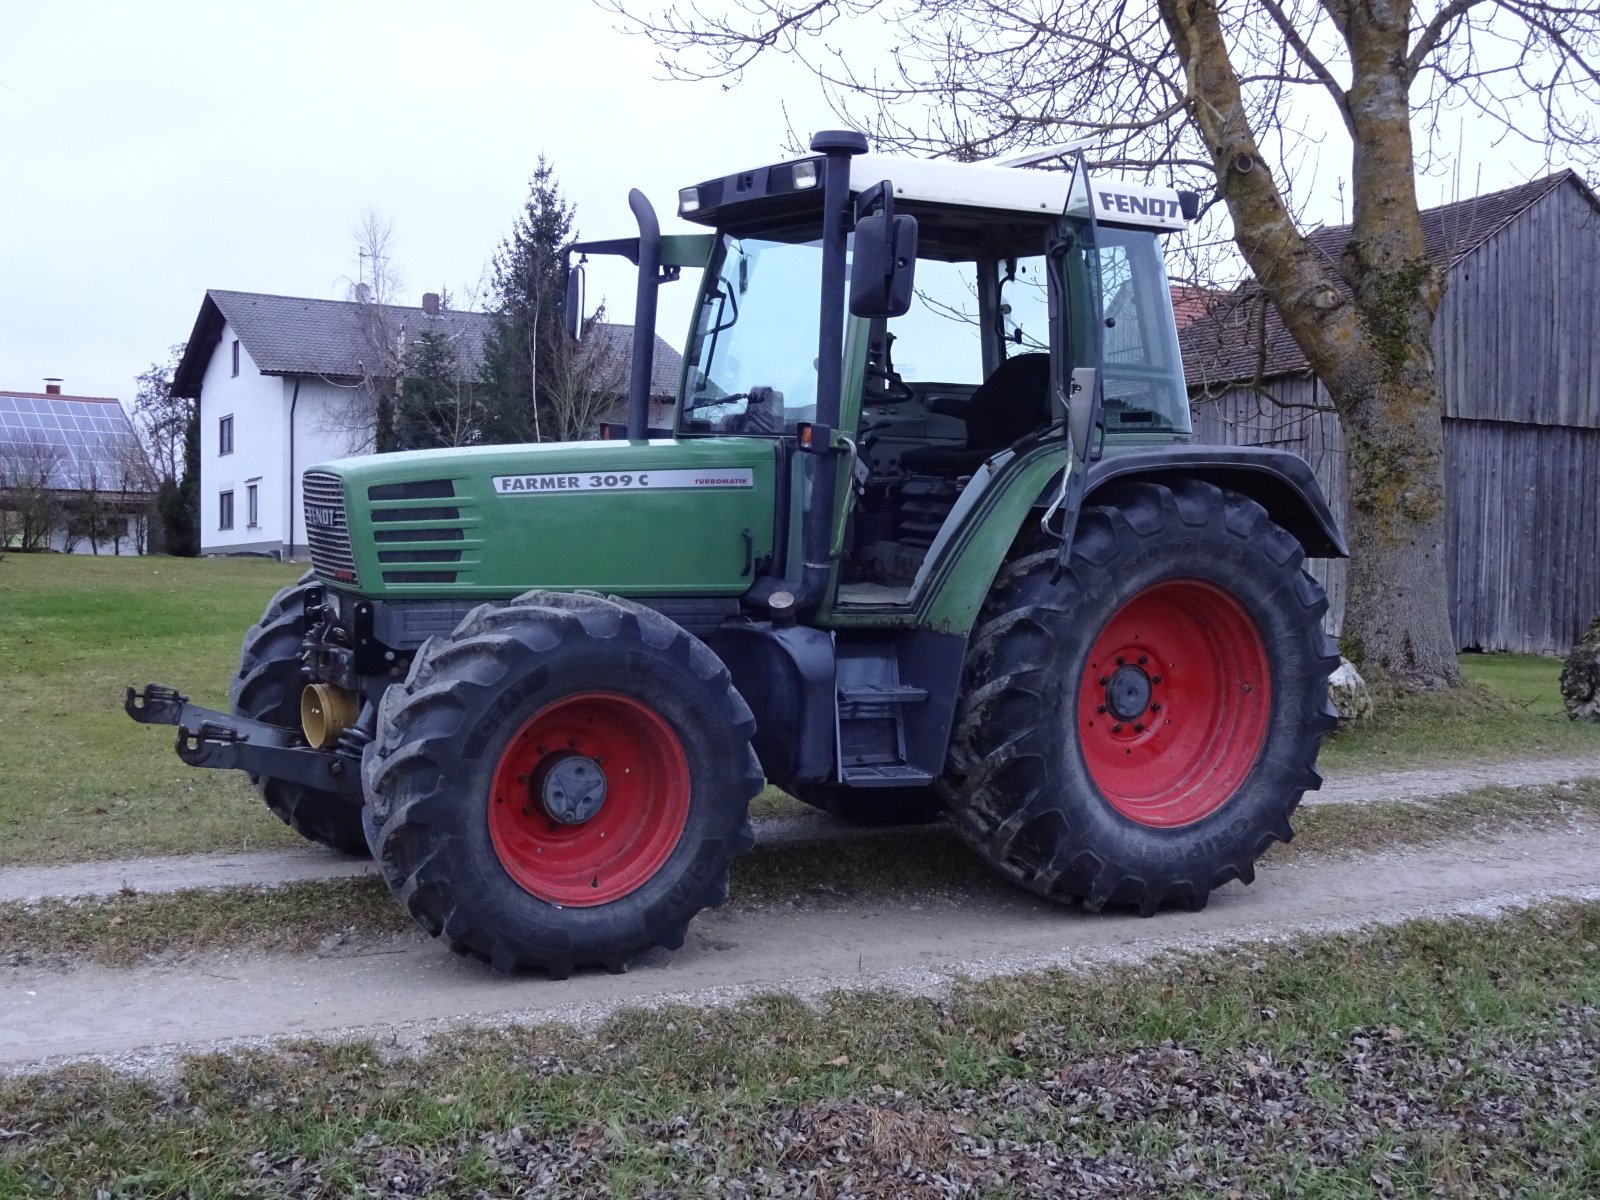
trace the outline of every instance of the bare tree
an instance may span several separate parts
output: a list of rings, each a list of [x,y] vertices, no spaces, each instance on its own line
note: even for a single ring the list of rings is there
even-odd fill
[[[133,407],[134,424],[148,461],[155,468],[159,478],[176,482],[182,472],[186,426],[195,401],[172,395],[173,377],[186,349],[184,344],[171,346],[167,363],[154,363],[136,378],[137,385]]]
[[[548,436],[560,442],[592,437],[600,423],[616,408],[617,397],[625,391],[628,371],[627,347],[604,343],[594,335],[604,320],[604,306],[584,321],[583,337],[576,341],[562,327],[556,327],[545,333],[546,347],[542,357],[550,426]],[[653,331],[635,331],[635,336],[653,336]]]
[[[806,62],[839,112],[887,147],[971,159],[1084,134],[1094,139],[1096,165],[1169,177],[1219,200],[1239,252],[1323,382],[1344,425],[1349,451],[1352,558],[1344,626],[1347,653],[1397,686],[1420,688],[1459,683],[1447,605],[1442,415],[1431,340],[1444,280],[1423,245],[1415,172],[1441,169],[1454,113],[1469,113],[1482,139],[1514,138],[1585,165],[1600,157],[1600,7],[1534,0],[1272,0],[1224,6],[1220,0],[1158,0],[1152,5],[1088,5],[1049,0],[756,0],[643,10],[631,0],[601,0],[659,43],[666,72],[682,79],[736,79],[770,51]],[[1292,183],[1337,145],[1345,155],[1354,216],[1350,244],[1338,258],[1323,257],[1305,240]],[[870,62],[843,53],[850,27],[867,37],[887,26],[893,41]]]
[[[363,212],[354,230],[359,264],[357,278],[345,280],[348,299],[357,306],[356,318],[361,340],[357,384],[343,384],[348,394],[347,403],[319,406],[317,420],[323,431],[342,435],[349,454],[384,452],[394,448],[394,410],[398,384],[406,353],[406,336],[400,301],[404,281],[392,258],[393,222],[372,208]]]
[[[51,537],[61,525],[62,509],[59,490],[64,482],[62,453],[56,446],[40,442],[8,442],[0,446],[0,544],[11,545],[24,552],[49,549]]]
[[[140,554],[148,553],[149,525],[155,498],[160,482],[142,446],[134,440],[124,439],[116,443],[112,452],[110,489],[114,516],[111,522],[114,554],[120,555],[123,539],[131,533],[133,553]]]

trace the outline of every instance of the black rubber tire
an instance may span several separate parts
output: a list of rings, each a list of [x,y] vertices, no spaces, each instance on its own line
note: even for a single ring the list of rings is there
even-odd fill
[[[417,654],[405,683],[388,689],[379,708],[377,738],[366,750],[363,766],[372,850],[391,890],[420,925],[455,951],[487,961],[500,972],[539,966],[558,979],[581,965],[621,971],[632,956],[653,946],[678,949],[695,914],[726,900],[729,862],[754,844],[747,806],[765,782],[751,743],[756,721],[722,663],[702,642],[657,612],[618,598],[532,591],[506,606],[484,605],[470,612],[450,637],[430,639]],[[502,751],[529,716],[562,697],[592,691],[616,692],[645,705],[673,729],[688,761],[690,789],[686,827],[657,873],[630,892],[603,905],[562,907],[532,895],[508,875],[493,846],[487,815],[491,778]]]
[[[937,790],[931,786],[922,788],[854,788],[836,784],[812,783],[795,783],[790,786],[790,794],[805,803],[849,823],[863,827],[883,827],[932,823],[943,819],[945,812],[944,804]]]
[[[1200,909],[1213,889],[1233,879],[1252,882],[1255,863],[1272,842],[1291,839],[1290,816],[1304,792],[1321,786],[1314,764],[1322,741],[1337,721],[1327,697],[1327,678],[1340,659],[1320,623],[1328,605],[1323,590],[1303,569],[1303,548],[1253,500],[1195,480],[1162,483],[1136,482],[1096,496],[1080,517],[1068,568],[1054,581],[1056,551],[1028,555],[1002,570],[971,640],[947,774],[939,784],[958,834],[1004,875],[1031,891],[1056,900],[1081,900],[1087,909],[1132,905],[1148,916],[1164,904]],[[1095,639],[1124,601],[1166,580],[1200,580],[1228,592],[1255,624],[1265,645],[1273,692],[1263,747],[1242,783],[1215,811],[1179,828],[1156,828],[1121,815],[1094,784],[1076,734],[1079,684]]]
[[[314,572],[306,572],[297,583],[274,594],[258,623],[243,638],[238,666],[230,685],[229,698],[233,714],[279,726],[300,727],[300,698],[305,680],[300,669],[304,597],[315,581]],[[303,837],[353,856],[367,857],[368,849],[362,826],[360,798],[341,795],[266,776],[252,775],[251,780],[272,812]]]

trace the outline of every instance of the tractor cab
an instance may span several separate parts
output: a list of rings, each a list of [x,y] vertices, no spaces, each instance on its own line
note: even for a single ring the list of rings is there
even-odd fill
[[[832,606],[840,609],[887,610],[913,605],[958,524],[950,519],[1031,447],[1054,447],[1058,460],[1068,453],[1064,380],[1102,363],[1097,438],[1170,442],[1188,439],[1190,422],[1160,243],[1161,233],[1184,228],[1186,201],[1170,190],[1107,185],[1095,197],[1080,163],[1073,174],[859,156],[849,162],[851,217],[890,196],[894,213],[915,228],[905,310],[846,314],[836,426],[850,461]],[[703,183],[680,192],[680,216],[713,227],[685,363],[674,436],[683,439],[732,436],[770,438],[780,447],[791,492],[806,490],[807,461],[793,451],[819,422],[819,364],[814,326],[826,247],[822,189],[827,160],[813,156]],[[853,235],[844,250],[851,276],[858,272]],[[1068,211],[1073,188],[1084,198],[1077,212]]]

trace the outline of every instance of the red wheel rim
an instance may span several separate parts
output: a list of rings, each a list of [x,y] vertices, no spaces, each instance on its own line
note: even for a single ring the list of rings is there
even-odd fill
[[[1158,584],[1134,596],[1108,620],[1091,649],[1078,694],[1077,719],[1083,757],[1094,783],[1116,811],[1139,824],[1162,829],[1190,824],[1215,812],[1237,791],[1255,765],[1266,738],[1271,708],[1271,680],[1264,641],[1253,619],[1229,593],[1207,583],[1186,580]]]
[[[676,847],[688,818],[690,786],[688,764],[678,737],[657,713],[627,696],[599,692],[578,694],[551,704],[530,717],[510,739],[495,768],[489,801],[488,822],[492,843],[503,869],[527,892],[551,903],[572,907],[601,905],[628,895],[653,877]],[[565,823],[553,817],[541,793],[542,781],[563,760],[577,760],[604,772],[604,799],[589,819]]]

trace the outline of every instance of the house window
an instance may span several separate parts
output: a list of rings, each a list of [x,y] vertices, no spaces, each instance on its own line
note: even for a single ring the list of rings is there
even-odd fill
[[[257,528],[259,523],[258,484],[252,483],[247,485],[247,524],[249,528]]]
[[[240,374],[240,344],[238,339],[233,339],[231,348],[232,360],[232,375],[236,377]]]
[[[234,493],[230,490],[219,492],[219,530],[232,530],[234,525]]]
[[[229,415],[219,418],[219,455],[227,455],[233,453],[233,417]]]

